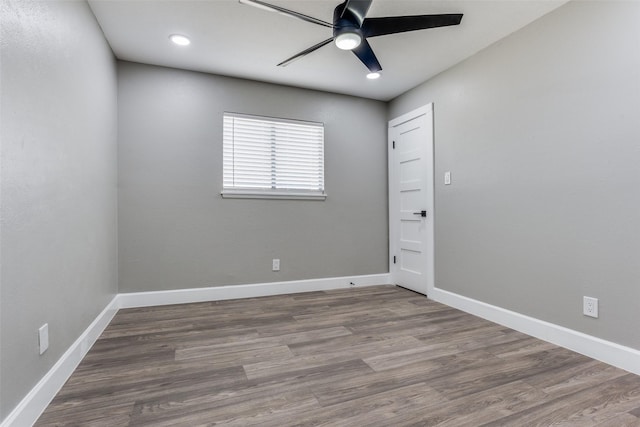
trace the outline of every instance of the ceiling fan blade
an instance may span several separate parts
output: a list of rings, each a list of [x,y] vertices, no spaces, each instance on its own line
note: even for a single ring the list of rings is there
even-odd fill
[[[352,17],[356,20],[358,27],[362,26],[362,24],[365,19],[367,13],[372,3],[372,0],[346,0],[345,5],[342,11],[340,18],[344,18],[347,11],[351,12]]]
[[[334,38],[330,38],[323,41],[293,56],[276,65],[278,66],[286,66],[298,59],[332,42]]]
[[[362,30],[365,37],[372,37],[398,33],[439,27],[456,25],[460,24],[463,14],[438,14],[436,15],[427,15],[405,16],[391,17],[371,18],[367,18],[362,25]]]
[[[353,49],[353,52],[371,72],[378,72],[382,70],[382,68],[371,47],[367,40],[363,39],[361,43],[357,48]]]
[[[239,3],[256,7],[267,11],[276,12],[308,22],[330,28],[334,28],[334,25],[319,19],[312,17],[278,6],[263,2],[259,0],[239,0]]]

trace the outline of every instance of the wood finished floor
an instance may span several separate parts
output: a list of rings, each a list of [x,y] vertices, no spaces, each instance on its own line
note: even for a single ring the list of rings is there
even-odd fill
[[[121,310],[35,425],[40,426],[192,426],[209,425],[242,426],[504,426],[640,426],[640,377],[440,304],[393,285],[238,300]]]

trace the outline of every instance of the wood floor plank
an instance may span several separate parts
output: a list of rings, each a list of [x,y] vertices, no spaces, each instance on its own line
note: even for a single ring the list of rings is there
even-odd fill
[[[404,386],[370,393],[360,398],[338,403],[305,413],[290,425],[303,426],[358,426],[373,425],[384,419],[384,426],[397,425],[394,414],[407,412],[414,413],[433,406],[447,403],[447,400],[425,383],[417,383]]]
[[[127,403],[119,405],[103,405],[99,407],[89,406],[81,408],[77,407],[63,411],[46,411],[38,420],[37,425],[49,427],[68,427],[82,425],[100,427],[122,427],[129,426],[131,421],[131,415],[134,409],[134,402],[128,401]],[[73,412],[73,417],[66,417],[69,412]]]
[[[451,375],[457,367],[464,369],[468,368],[470,364],[479,362],[486,363],[487,359],[494,359],[498,364],[498,359],[493,355],[487,352],[483,349],[463,352],[458,351],[456,347],[444,346],[421,346],[377,355],[363,359],[364,361],[376,371],[383,371],[391,369],[410,369],[423,374],[431,362],[434,366],[441,368],[439,375]],[[442,369],[446,367],[446,371]]]
[[[370,372],[371,368],[360,359],[358,359],[348,353],[343,352],[339,354],[326,353],[301,356],[297,356],[284,360],[274,360],[248,364],[244,365],[245,373],[250,380],[256,380],[280,376],[310,369],[321,369],[326,366],[330,366],[342,363],[350,362],[355,360],[359,366],[363,367],[366,371]]]
[[[601,384],[629,374],[625,371],[596,361],[588,361],[588,362],[569,367],[561,367],[524,379],[527,383],[535,386],[543,391],[548,395],[550,399],[558,399],[563,397],[591,387],[595,384]]]
[[[640,377],[438,303],[393,285],[298,294],[120,310],[38,421],[35,426],[285,426],[516,426],[561,426],[640,427]]]
[[[436,402],[425,407],[420,411],[398,414],[393,418],[393,425],[414,426],[476,427],[482,424],[498,420],[509,414],[534,406],[541,400],[545,398],[544,393],[520,381],[479,392],[460,399],[443,402]],[[514,424],[514,426],[524,426],[521,424]]]
[[[630,414],[621,414],[599,424],[595,427],[640,427],[640,419]]]
[[[465,369],[447,376],[440,377],[430,382],[431,386],[440,391],[446,396],[453,399],[469,394],[515,381],[521,380],[530,376],[543,373],[549,369],[570,366],[578,360],[582,361],[583,356],[565,350],[552,352],[544,351],[511,359],[506,364],[504,360],[492,360],[483,364],[482,368]]]
[[[225,425],[261,425],[265,423],[265,419],[279,418],[283,413],[287,414],[314,409],[319,407],[313,393],[289,392],[281,392],[269,394],[262,393],[245,396],[241,399],[230,400],[226,399],[223,405],[213,405],[210,399],[197,399],[190,401],[185,401],[171,405],[145,404],[138,404],[131,420],[132,425],[157,427],[183,425],[196,425],[213,423]],[[220,409],[218,414],[214,413],[211,409]]]
[[[291,344],[289,347],[295,356],[314,355],[325,353],[330,353],[334,355],[344,353],[354,358],[362,358],[377,351],[385,352],[410,348],[420,347],[423,343],[414,337],[408,336],[401,336],[385,339],[381,339],[375,336],[367,335],[350,335],[308,342]]]
[[[485,350],[499,357],[508,359],[515,356],[535,353],[546,350],[551,350],[557,346],[553,344],[529,337],[520,338],[521,334],[515,334],[512,340],[487,346]]]
[[[77,381],[75,385],[65,384],[45,412],[58,412],[61,417],[77,410],[86,411],[88,407],[98,411],[103,407],[107,408],[124,406],[141,398],[156,399],[182,392],[197,393],[208,392],[214,383],[218,387],[227,387],[240,384],[244,386],[248,382],[240,366],[232,368],[218,369],[208,371],[202,368],[195,370],[181,370],[176,373],[165,375],[154,375],[150,377],[140,377],[133,373],[126,378],[120,378],[114,381],[96,382],[84,385],[81,381]]]
[[[241,366],[248,363],[257,363],[262,361],[287,359],[294,356],[288,346],[274,343],[269,344],[263,343],[263,345],[257,348],[242,348],[235,351],[228,348],[222,350],[214,348],[216,346],[203,346],[193,347],[177,350],[175,353],[175,360],[178,361],[206,358],[205,359],[215,360],[216,366],[222,367],[237,366]]]
[[[504,425],[504,423],[521,423],[525,425],[547,425],[586,426],[595,425],[607,421],[621,414],[628,412],[637,402],[640,397],[640,387],[638,381],[639,377],[632,374],[628,374],[592,388],[582,390],[569,396],[545,402],[536,406],[503,418],[496,422],[486,425]],[[568,406],[566,402],[573,402]]]

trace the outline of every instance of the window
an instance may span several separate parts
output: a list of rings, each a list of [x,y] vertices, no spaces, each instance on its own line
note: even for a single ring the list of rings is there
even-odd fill
[[[322,123],[309,122],[229,113],[224,113],[223,148],[223,197],[314,199],[323,199],[327,196],[324,192],[324,127]]]

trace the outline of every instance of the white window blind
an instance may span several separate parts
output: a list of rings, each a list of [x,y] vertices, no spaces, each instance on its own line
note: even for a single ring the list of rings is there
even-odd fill
[[[223,148],[223,197],[324,198],[324,127],[322,123],[309,122],[244,115],[233,113],[224,113]]]

